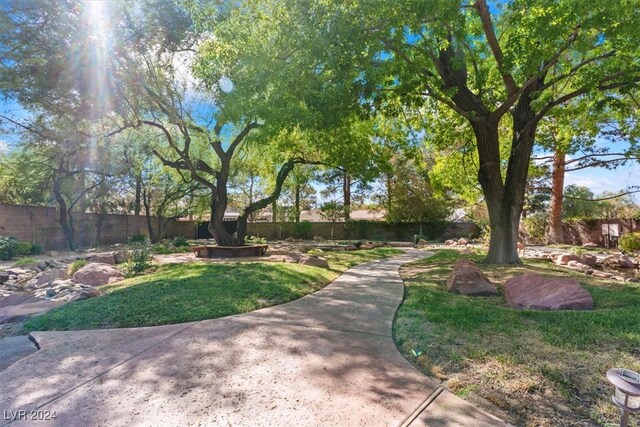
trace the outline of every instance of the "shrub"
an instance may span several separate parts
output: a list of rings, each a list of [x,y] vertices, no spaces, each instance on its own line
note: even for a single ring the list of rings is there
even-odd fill
[[[72,276],[80,269],[88,264],[88,261],[85,259],[78,259],[69,264],[68,269],[68,273],[71,277]]]
[[[539,244],[544,243],[546,232],[548,220],[548,214],[544,213],[536,213],[528,216],[523,220],[523,227],[526,234],[527,239],[528,243],[533,244]]]
[[[21,258],[15,262],[14,267],[19,267],[34,264],[38,262],[38,260],[33,258],[27,257],[23,257],[25,258]]]
[[[640,251],[640,232],[633,232],[629,233],[626,233],[621,236],[619,240],[619,245],[623,250],[627,252],[631,252]]]
[[[32,243],[27,241],[16,241],[14,247],[14,255],[23,256],[31,255],[32,253]]]
[[[267,242],[265,238],[254,236],[247,236],[249,237],[245,237],[245,244],[266,244]]]
[[[313,226],[311,222],[307,221],[302,221],[294,224],[294,237],[298,238],[309,239],[310,239],[311,235],[312,228]]]
[[[190,245],[189,244],[186,238],[181,236],[177,236],[179,237],[175,237],[171,243],[173,246],[178,247],[187,247]]]
[[[15,249],[16,239],[12,237],[4,236],[0,236],[0,260],[5,260],[5,261],[9,260],[13,257],[15,253]]]
[[[136,234],[128,237],[128,243],[131,244],[142,243],[146,243],[148,242],[148,238],[146,235],[142,234]]]
[[[150,267],[151,255],[151,247],[145,242],[143,243],[138,243],[134,244],[130,254],[129,260],[123,264],[123,271],[126,277],[132,277],[140,274]]]
[[[170,247],[166,246],[162,244],[155,244],[151,249],[152,252],[156,254],[168,254],[173,253],[173,252]]]
[[[38,244],[32,244],[31,250],[31,254],[34,255],[38,255],[42,253],[43,252],[43,248],[42,245]]]

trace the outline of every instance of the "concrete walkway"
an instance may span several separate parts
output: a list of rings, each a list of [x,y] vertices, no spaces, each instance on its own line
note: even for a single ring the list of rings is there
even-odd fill
[[[403,297],[403,285],[398,273],[398,266],[429,255],[419,250],[408,250],[406,255],[361,265],[349,270],[323,290],[289,303],[241,315],[184,324],[132,329],[33,333],[41,349],[0,372],[0,410],[4,411],[5,424],[80,426],[170,425],[261,426],[396,426],[402,425],[457,426],[495,426],[503,423],[442,389],[438,383],[424,376],[399,354],[391,337],[394,314]],[[48,422],[42,421],[10,422],[18,410],[54,411],[57,418]]]

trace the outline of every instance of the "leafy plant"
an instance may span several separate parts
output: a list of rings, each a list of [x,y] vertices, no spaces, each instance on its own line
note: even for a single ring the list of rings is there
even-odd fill
[[[143,272],[151,266],[151,247],[146,241],[142,243],[136,243],[132,245],[133,247],[128,261],[123,264],[123,271],[126,277],[131,277],[136,276]]]
[[[33,258],[27,257],[23,257],[25,258],[21,258],[15,262],[14,267],[19,267],[28,265],[33,264],[38,262],[38,260]]]
[[[179,237],[175,237],[171,243],[173,246],[178,247],[187,247],[190,245],[189,244],[186,238],[182,236],[177,236]]]
[[[6,236],[0,236],[0,260],[4,260],[6,261],[11,259],[15,254],[15,249],[16,239],[12,237]]]
[[[248,236],[250,237],[245,237],[245,244],[266,244],[267,242],[268,241],[264,238],[255,236]]]
[[[163,244],[155,244],[157,245],[153,245],[151,249],[153,253],[162,255],[167,254],[173,253],[173,252],[170,247],[167,246]]]
[[[136,234],[128,237],[128,243],[131,244],[142,243],[146,243],[148,242],[148,238],[146,235],[142,234]]]
[[[68,268],[68,272],[70,276],[72,276],[80,269],[88,264],[88,261],[85,259],[78,259],[69,264]]]
[[[43,252],[43,248],[42,245],[35,243],[31,245],[31,254],[34,255],[38,255],[42,253]]]
[[[23,256],[31,255],[32,253],[32,243],[27,241],[16,241],[14,245],[14,255]]]
[[[629,233],[626,233],[621,236],[619,240],[619,245],[623,250],[627,252],[631,252],[640,251],[640,232],[633,232]]]
[[[313,225],[311,222],[307,221],[302,221],[294,224],[294,237],[299,238],[308,239],[311,237],[311,233]]]
[[[532,244],[537,244],[544,243],[547,228],[548,218],[548,213],[536,213],[528,216],[523,220],[523,227],[527,237],[528,242]]]

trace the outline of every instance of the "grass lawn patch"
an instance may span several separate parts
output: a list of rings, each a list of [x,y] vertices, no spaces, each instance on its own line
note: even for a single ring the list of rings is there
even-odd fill
[[[443,380],[446,386],[460,396],[478,402],[489,402],[510,415],[514,424],[533,426],[548,425],[585,426],[619,422],[619,412],[611,402],[612,386],[606,381],[605,372],[612,367],[625,367],[640,371],[640,285],[599,280],[559,267],[547,261],[529,261],[523,266],[478,265],[501,292],[507,277],[534,272],[549,276],[573,277],[593,296],[594,311],[556,311],[516,310],[506,306],[502,295],[495,297],[467,297],[446,292],[446,281],[460,252],[442,249],[432,257],[403,267],[400,272],[405,282],[405,300],[398,312],[394,326],[394,338],[402,353],[426,374]],[[638,417],[631,416],[630,425],[639,426]],[[475,261],[480,261],[483,256],[465,255]]]
[[[135,327],[179,323],[215,318],[247,312],[293,300],[322,288],[348,268],[357,264],[398,254],[403,252],[389,248],[380,248],[375,250],[334,253],[326,254],[331,270],[295,264],[266,262],[220,263],[208,263],[204,262],[162,265],[153,272],[100,288],[104,295],[92,299],[70,303],[25,322],[25,330],[66,330]]]

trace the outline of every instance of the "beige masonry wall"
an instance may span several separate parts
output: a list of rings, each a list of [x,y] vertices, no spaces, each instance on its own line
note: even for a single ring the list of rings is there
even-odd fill
[[[65,239],[58,221],[58,213],[57,208],[7,205],[0,204],[0,235],[7,236],[12,236],[19,240],[31,241],[40,244],[46,249],[62,249],[66,247]],[[74,220],[78,246],[83,247],[88,247],[126,242],[128,236],[135,234],[148,234],[145,216],[107,214],[103,216],[101,222],[98,214],[74,213]],[[189,238],[196,238],[196,227],[194,222],[188,221],[171,221],[167,227],[167,238],[182,236]],[[153,218],[154,224],[157,230],[157,218]]]

